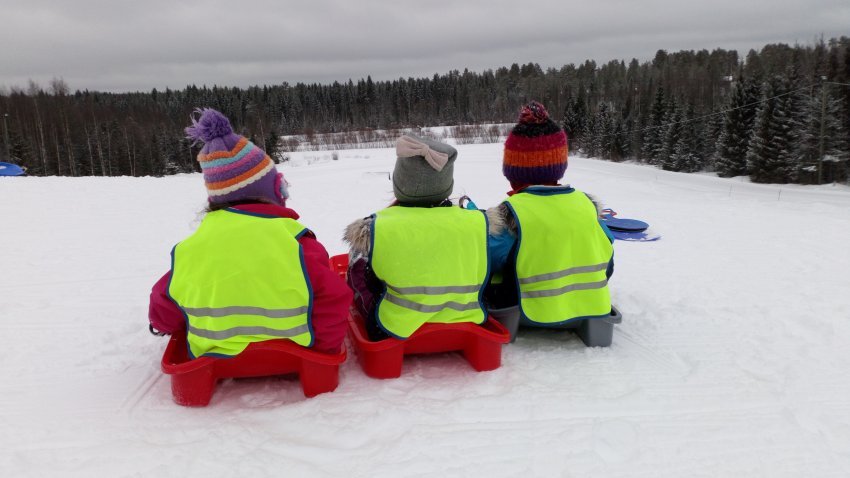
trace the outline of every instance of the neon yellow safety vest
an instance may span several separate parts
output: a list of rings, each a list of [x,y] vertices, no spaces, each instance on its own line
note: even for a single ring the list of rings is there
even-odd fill
[[[610,293],[607,284],[606,270],[613,254],[612,244],[598,222],[596,208],[583,192],[565,187],[557,190],[525,190],[505,200],[515,215],[518,225],[518,250],[516,258],[516,271],[522,316],[530,322],[550,326],[559,325],[574,319],[608,316],[611,309]]]
[[[310,317],[312,306],[312,292],[303,262],[303,254],[297,238],[308,230],[293,219],[251,214],[232,209],[209,212],[195,233],[177,245],[172,252],[172,276],[168,289],[170,297],[180,306],[187,319],[187,337],[191,357],[210,356],[235,356],[244,350],[250,343],[285,338],[307,347],[312,345],[313,338]]]
[[[453,323],[464,322],[483,323],[486,318],[482,297],[488,274],[487,235],[487,220],[483,212],[455,207],[422,208],[395,206],[375,213],[372,231],[371,263],[374,273],[387,287],[377,307],[377,321],[385,331],[397,338],[407,338],[425,323]]]

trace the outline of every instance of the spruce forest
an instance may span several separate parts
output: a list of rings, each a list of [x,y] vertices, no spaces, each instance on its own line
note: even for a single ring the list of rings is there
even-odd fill
[[[236,129],[266,150],[275,159],[285,146],[280,135],[376,130],[426,126],[513,123],[521,105],[532,98],[543,103],[568,134],[571,153],[617,161],[634,160],[672,171],[714,171],[725,177],[748,175],[755,182],[784,183],[848,182],[850,159],[850,38],[843,37],[806,45],[770,44],[741,58],[737,51],[719,49],[669,53],[660,49],[650,62],[614,60],[602,65],[592,61],[544,70],[534,62],[479,72],[453,71],[431,77],[376,81],[369,78],[333,84],[283,84],[245,88],[190,85],[182,90],[118,93],[71,90],[64,80],[0,89],[0,114],[4,120],[0,159],[24,166],[30,175],[157,176],[199,170],[194,159],[198,149],[182,136],[194,107],[216,107],[232,120]]]

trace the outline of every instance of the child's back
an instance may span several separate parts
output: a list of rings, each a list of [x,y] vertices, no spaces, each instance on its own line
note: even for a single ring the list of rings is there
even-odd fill
[[[608,316],[611,307],[607,282],[613,269],[611,238],[599,221],[597,209],[588,196],[572,187],[558,184],[566,170],[568,154],[566,134],[550,118],[541,104],[533,102],[523,108],[518,125],[514,127],[505,144],[503,173],[513,187],[508,199],[487,211],[492,223],[497,225],[489,240],[494,269],[499,277],[487,292],[491,303],[498,308],[518,304],[523,321],[529,325],[554,326],[576,319]]]
[[[352,294],[339,277],[329,269],[327,252],[308,229],[299,223],[297,213],[286,207],[287,183],[266,153],[242,136],[233,133],[228,120],[215,110],[202,110],[200,119],[187,129],[190,138],[205,142],[199,157],[209,195],[209,210],[196,232],[176,246],[172,253],[172,269],[157,282],[152,290],[149,317],[152,329],[163,335],[185,330],[191,355],[235,356],[253,342],[283,338],[323,352],[337,353],[345,336],[347,311]]]
[[[487,220],[480,211],[463,209],[452,205],[447,199],[453,188],[453,165],[457,152],[451,146],[433,141],[404,136],[397,145],[398,158],[393,177],[393,183],[397,204],[352,224],[347,228],[345,239],[351,245],[349,283],[355,291],[355,302],[373,341],[389,336],[405,339],[425,323],[485,322],[486,318],[482,298],[488,275],[487,238]]]

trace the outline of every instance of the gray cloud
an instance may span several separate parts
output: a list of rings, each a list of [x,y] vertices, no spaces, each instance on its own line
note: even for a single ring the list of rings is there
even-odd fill
[[[462,2],[409,0],[370,2],[346,0],[316,0],[309,2],[249,0],[239,2],[151,0],[130,2],[122,0],[1,0],[0,86],[24,86],[30,78],[45,85],[52,77],[63,77],[72,88],[117,91],[181,88],[189,84],[240,86],[277,83],[346,81],[371,75],[375,79],[430,75],[464,67],[475,71],[531,61],[548,68],[593,59],[600,63],[613,59],[652,59],[656,50],[732,48],[742,53],[769,43],[810,43],[822,34],[827,38],[850,34],[850,4],[845,0],[810,0],[806,2],[767,0],[717,0],[691,5],[680,0],[604,0],[577,2],[558,0],[479,0]]]

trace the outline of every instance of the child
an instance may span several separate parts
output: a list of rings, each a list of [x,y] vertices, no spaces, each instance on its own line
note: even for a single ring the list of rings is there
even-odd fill
[[[486,217],[481,211],[456,207],[447,199],[453,189],[453,167],[458,152],[449,145],[413,136],[402,136],[397,143],[397,159],[392,179],[396,201],[389,207],[367,218],[356,221],[347,227],[344,238],[350,246],[349,284],[355,292],[355,305],[363,318],[371,341],[389,337],[406,339],[425,323],[485,322],[487,316],[482,299],[489,272],[487,248],[488,227]]]
[[[609,316],[611,303],[607,282],[613,271],[613,236],[599,220],[597,208],[587,195],[568,185],[558,184],[567,167],[568,151],[566,135],[560,127],[550,119],[545,108],[537,102],[531,102],[522,109],[519,120],[506,141],[503,160],[503,173],[512,187],[507,200],[487,212],[492,224],[498,225],[491,237],[491,254],[494,272],[501,272],[501,283],[497,278],[488,290],[488,301],[495,309],[519,305],[521,324],[556,328],[573,320]]]
[[[352,294],[338,275],[330,270],[328,254],[313,233],[297,222],[298,214],[285,206],[288,184],[265,152],[242,136],[234,134],[227,118],[213,109],[196,110],[200,115],[186,131],[188,138],[205,143],[198,157],[209,196],[208,212],[196,232],[177,245],[172,252],[172,268],[152,288],[149,312],[150,331],[161,336],[186,330],[190,356],[235,356],[253,342],[284,338],[325,353],[338,353],[345,335],[347,314]]]

